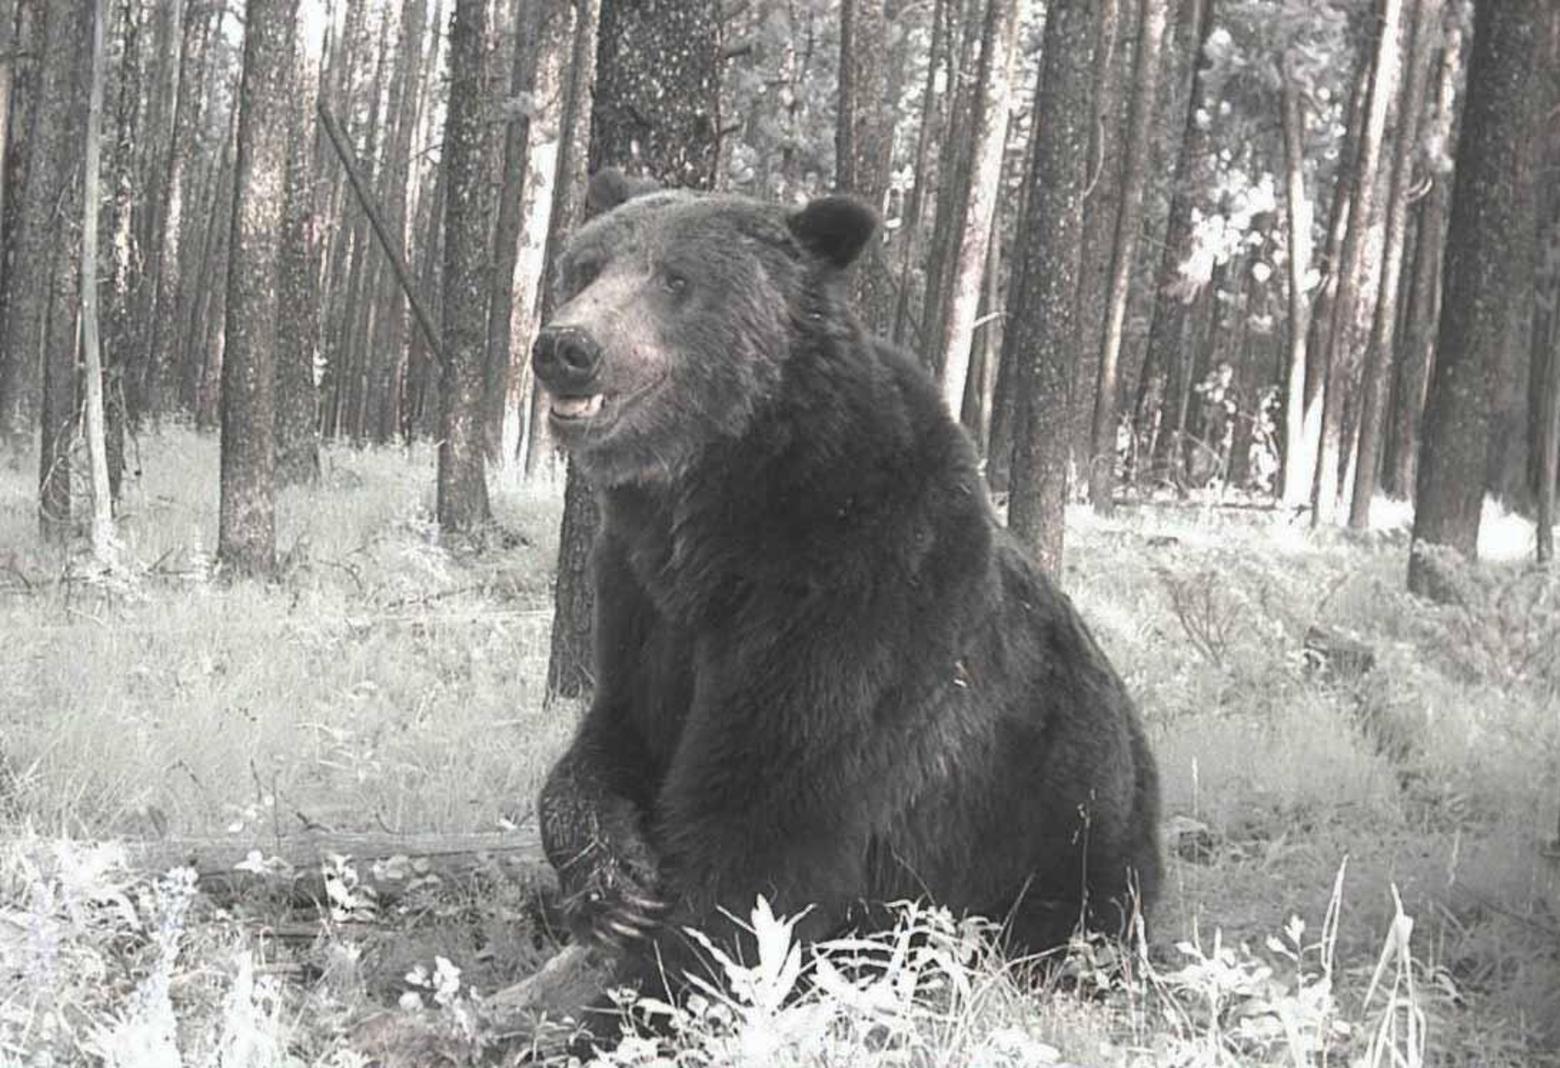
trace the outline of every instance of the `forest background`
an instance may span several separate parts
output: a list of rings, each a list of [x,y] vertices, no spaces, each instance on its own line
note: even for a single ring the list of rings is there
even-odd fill
[[[586,213],[584,176],[608,164],[670,184],[788,200],[845,189],[877,205],[886,225],[852,283],[863,319],[921,356],[976,442],[1013,529],[1086,607],[1142,700],[1166,763],[1170,846],[1182,863],[1170,937],[1195,958],[1157,982],[1116,962],[1089,972],[1129,1005],[999,1012],[970,1042],[1016,1027],[1085,1060],[1073,1040],[1132,1054],[1307,1058],[1413,1049],[1475,1063],[1530,1063],[1555,1051],[1560,940],[1554,861],[1560,613],[1551,561],[1560,393],[1560,11],[1544,0],[751,0],[747,3],[481,0],[0,0],[0,450],[4,450],[5,658],[0,803],[19,838],[3,852],[28,930],[51,929],[89,961],[125,958],[126,929],[59,912],[73,869],[28,837],[165,839],[236,825],[243,834],[336,828],[455,832],[515,825],[570,717],[551,701],[588,693],[590,495],[549,447],[525,356],[550,303],[551,257]],[[1417,994],[1383,1003],[1374,981],[1345,997],[1336,924],[1316,943],[1294,933],[1294,972],[1276,988],[1262,958],[1203,943],[1211,925],[1253,934],[1338,902],[1349,855],[1392,953],[1352,947],[1348,968],[1392,961]],[[53,964],[5,997],[8,1050],[82,1049],[144,1018],[78,988],[85,973]],[[401,985],[398,964],[416,940],[403,929],[352,994],[296,982],[274,996],[309,1004],[306,1041],[272,1021],[283,1045],[334,1058],[350,1010]],[[143,916],[121,994],[179,973],[178,936],[158,954]],[[94,870],[134,912],[184,900],[120,860]],[[242,1017],[194,998],[167,1018],[231,1030]],[[1416,958],[1390,885],[1437,925]],[[491,931],[501,906],[463,898],[443,919]],[[1171,1023],[1144,1023],[1148,981]],[[505,978],[530,959],[505,936]],[[338,932],[321,952],[363,952]]]

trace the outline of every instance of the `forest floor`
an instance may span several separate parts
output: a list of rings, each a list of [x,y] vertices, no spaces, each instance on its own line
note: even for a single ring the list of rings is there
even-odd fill
[[[733,1000],[686,1022],[682,1063],[1080,1065],[1560,1065],[1560,579],[1525,566],[1520,521],[1492,515],[1497,560],[1459,571],[1460,604],[1433,608],[1403,592],[1408,540],[1401,517],[1366,535],[1314,534],[1277,512],[1182,503],[1125,508],[1110,522],[1072,514],[1064,583],[1142,706],[1161,765],[1169,868],[1147,955],[1099,943],[1078,946],[1061,979],[1035,992],[1022,968],[970,949],[966,930],[920,914],[904,922],[929,934],[889,961],[886,981],[840,976],[781,1008],[785,968],[736,969]],[[380,912],[288,916],[264,901],[214,906],[176,875],[130,871],[113,840],[303,828],[457,832],[497,830],[525,820],[545,770],[570,733],[575,709],[542,702],[561,486],[495,479],[493,501],[505,543],[451,553],[434,537],[431,451],[327,449],[320,484],[281,495],[275,583],[225,585],[215,573],[216,442],[177,427],[144,439],[120,524],[126,570],[107,576],[38,543],[31,471],[0,474],[0,1064],[364,1065],[346,1038],[354,1020],[417,997],[457,1022],[476,996],[528,973],[555,948],[538,933],[522,887],[449,884]],[[1311,627],[1368,645],[1375,666],[1306,651]],[[644,1047],[628,1041],[608,1064],[653,1063]],[[787,929],[758,916],[783,959]]]

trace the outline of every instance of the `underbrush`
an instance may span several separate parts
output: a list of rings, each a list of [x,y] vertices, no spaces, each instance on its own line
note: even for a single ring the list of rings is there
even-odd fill
[[[894,930],[803,947],[792,938],[796,917],[776,916],[762,897],[743,922],[757,951],[752,961],[731,959],[703,938],[715,967],[683,1004],[625,996],[622,1035],[591,1063],[609,1068],[645,1065],[985,1065],[1211,1065],[1344,1063],[1374,1066],[1426,1064],[1430,1035],[1447,1024],[1460,996],[1451,980],[1415,955],[1413,920],[1398,908],[1373,967],[1348,967],[1338,960],[1341,869],[1327,910],[1315,930],[1297,916],[1257,945],[1188,938],[1160,953],[1097,939],[1075,941],[1060,961],[1009,960],[993,949],[1001,934],[986,923],[911,904],[899,905]],[[10,845],[0,863],[0,941],[7,963],[0,971],[0,1056],[6,1063],[63,1064],[91,1061],[123,1068],[176,1068],[180,1065],[354,1067],[369,1063],[351,1042],[351,1026],[372,1001],[363,949],[324,918],[310,954],[321,966],[303,972],[258,928],[201,900],[188,868],[153,877],[128,871],[120,849],[30,839]],[[448,1030],[474,1035],[486,995],[447,956],[434,955],[402,973],[401,1011],[440,1017]]]
[[[686,1006],[646,1005],[676,1037],[657,1051],[633,1036],[606,1057],[607,1064],[1560,1065],[1560,728],[1560,584],[1518,562],[1444,565],[1455,600],[1434,606],[1404,592],[1408,545],[1401,531],[1313,534],[1271,510],[1145,507],[1108,521],[1070,514],[1065,584],[1141,705],[1162,768],[1167,874],[1146,946],[1079,942],[1061,967],[1002,959],[980,929],[933,911],[906,911],[896,933],[810,952],[791,944],[788,921],[760,909],[747,918],[765,952],[717,970],[717,985]],[[560,487],[499,476],[492,493],[501,534],[478,545],[441,545],[431,519],[431,451],[328,449],[319,485],[285,491],[279,509],[280,574],[271,584],[228,583],[215,571],[216,455],[212,440],[174,428],[149,439],[120,523],[123,569],[107,576],[37,542],[30,476],[1,470],[0,476],[0,1064],[358,1065],[350,1028],[377,1007],[473,1020],[485,995],[534,969],[555,947],[520,891],[501,885],[448,886],[369,916],[289,913],[262,901],[216,906],[176,873],[133,872],[105,839],[227,833],[255,838],[307,828],[460,832],[508,827],[524,819],[544,772],[572,729],[573,707],[542,704]]]

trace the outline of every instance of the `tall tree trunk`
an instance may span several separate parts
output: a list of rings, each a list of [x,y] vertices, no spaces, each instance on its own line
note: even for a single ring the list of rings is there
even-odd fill
[[[98,299],[98,232],[100,209],[101,133],[106,59],[104,23],[108,16],[106,0],[93,0],[90,64],[90,86],[85,149],[80,280],[83,353],[85,435],[91,480],[90,541],[94,558],[100,566],[110,564],[112,553],[112,499],[106,443]]]
[[[1399,106],[1388,197],[1386,233],[1380,288],[1373,324],[1365,352],[1366,370],[1361,406],[1355,478],[1348,523],[1351,528],[1363,530],[1369,527],[1370,507],[1376,491],[1390,370],[1393,360],[1399,305],[1398,299],[1406,238],[1415,146],[1418,142],[1435,27],[1440,17],[1440,0],[1409,0],[1407,74]]]
[[[170,193],[166,179],[176,126],[180,92],[194,92],[181,83],[184,0],[156,5],[153,25],[151,95],[147,103],[141,152],[137,165],[136,185],[147,201],[135,225],[137,255],[131,258],[127,289],[130,295],[130,317],[135,327],[125,359],[124,389],[129,423],[137,427],[155,405],[149,391],[157,386],[151,365],[152,329]]]
[[[277,340],[279,237],[284,222],[288,165],[288,123],[294,62],[293,34],[299,0],[246,0],[242,83],[238,103],[234,197],[229,244],[224,348],[221,379],[221,479],[218,556],[223,567],[239,574],[267,575],[275,565],[274,460],[274,389]]]
[[[717,172],[719,117],[719,5],[713,0],[689,0],[672,6],[636,0],[606,0],[602,3],[589,153],[594,170],[614,163],[668,185],[707,190],[714,187]],[[593,492],[587,492],[576,466],[570,463],[562,525],[547,689],[550,695],[576,696],[590,689],[590,641],[593,598],[584,564],[601,518]]]
[[[538,37],[536,92],[538,112],[529,129],[530,176],[526,182],[521,246],[514,273],[515,303],[509,326],[512,351],[521,354],[522,368],[529,382],[529,351],[544,316],[550,314],[555,292],[547,285],[566,234],[572,233],[582,219],[590,142],[590,119],[601,0],[548,0]],[[525,401],[526,419],[522,434],[526,475],[532,476],[549,450],[543,391],[532,388]]]
[[[1446,253],[1445,288],[1457,297],[1442,303],[1436,357],[1425,420],[1408,582],[1410,591],[1434,597],[1448,595],[1429,547],[1446,546],[1470,558],[1476,556],[1489,439],[1487,361],[1507,336],[1508,303],[1517,268],[1510,251],[1521,239],[1523,186],[1534,180],[1525,145],[1537,116],[1533,101],[1547,90],[1540,77],[1540,28],[1547,0],[1480,0],[1476,8],[1465,114],[1458,143],[1456,175]]]
[[[426,69],[422,63],[424,34],[428,13],[426,0],[405,0],[398,46],[401,56],[397,92],[392,94],[395,117],[387,155],[388,185],[387,200],[388,226],[404,251],[412,245],[409,222],[413,154],[424,82],[436,80],[436,71]],[[381,270],[381,336],[376,348],[377,412],[371,412],[373,440],[383,444],[393,439],[399,429],[400,383],[405,373],[409,324],[407,297],[393,271]]]
[[[1076,359],[1074,348],[1089,127],[1095,9],[1093,0],[1051,0],[1047,12],[1038,106],[1048,118],[1032,138],[1032,159],[1024,226],[1016,241],[1014,282],[1008,304],[1014,315],[1005,340],[1004,360],[1017,360],[1019,413],[1013,463],[1009,525],[1040,566],[1060,579],[1064,541],[1064,519],[1071,435],[1066,433]]]
[[[1320,432],[1321,406],[1307,401],[1307,346],[1312,308],[1307,279],[1311,266],[1314,218],[1312,201],[1307,193],[1304,174],[1305,110],[1294,56],[1285,54],[1281,63],[1282,122],[1285,157],[1285,203],[1289,245],[1287,258],[1288,344],[1284,397],[1284,439],[1280,499],[1285,509],[1298,509],[1309,501],[1316,465],[1316,445]]]
[[[0,0],[0,219],[5,218],[8,200],[12,194],[11,177],[7,152],[9,146],[13,80],[17,59],[18,44],[15,33],[17,20],[18,0]],[[3,293],[6,268],[3,255],[0,255],[0,293]]]
[[[111,496],[116,505],[120,497],[125,464],[125,440],[131,416],[128,405],[127,377],[134,368],[132,357],[139,335],[135,320],[135,282],[139,272],[136,238],[142,205],[137,184],[137,156],[146,127],[142,121],[141,95],[145,88],[141,59],[142,13],[139,0],[121,0],[119,22],[123,38],[107,171],[109,202],[105,229],[109,246],[109,292],[103,353],[106,453]]]
[[[1389,110],[1397,91],[1401,68],[1401,39],[1405,0],[1383,0],[1383,15],[1378,30],[1371,77],[1359,143],[1359,157],[1350,180],[1351,200],[1332,308],[1333,342],[1327,349],[1323,384],[1322,433],[1312,500],[1312,526],[1333,524],[1337,512],[1343,443],[1344,408],[1352,370],[1362,365],[1375,303],[1370,283],[1380,265],[1380,253],[1372,248],[1371,234],[1380,214],[1377,190],[1382,148]]]
[[[191,180],[195,168],[200,120],[210,96],[206,52],[215,6],[191,0],[184,5],[178,80],[171,136],[161,178],[165,185],[165,208],[159,223],[148,312],[151,318],[143,391],[145,403],[149,411],[162,413],[164,380],[172,375],[177,397],[180,345],[180,311],[185,308],[189,283],[180,272],[188,257],[196,223],[205,220],[185,202],[196,200]]]
[[[1003,308],[1001,240],[1001,206],[1000,201],[993,218],[988,242],[977,328],[974,333],[971,367],[961,404],[960,421],[974,440],[978,453],[985,459],[988,455],[988,446],[1001,348]],[[1014,124],[1009,123],[1009,133],[1011,137]]]
[[[1179,471],[1182,448],[1178,436],[1165,433],[1163,409],[1168,394],[1183,391],[1172,386],[1189,378],[1188,362],[1193,355],[1184,343],[1190,306],[1208,281],[1207,277],[1186,275],[1184,268],[1191,263],[1195,237],[1193,212],[1199,198],[1212,188],[1212,123],[1199,120],[1199,111],[1212,111],[1205,86],[1207,64],[1202,52],[1213,27],[1214,0],[1201,0],[1193,61],[1194,71],[1183,122],[1182,146],[1175,170],[1170,214],[1163,251],[1154,284],[1155,297],[1144,369],[1140,376],[1134,412],[1134,432],[1140,456],[1148,457],[1151,467],[1163,467],[1173,479]]]
[[[1169,0],[1142,0],[1138,23],[1139,29],[1120,207],[1115,228],[1104,339],[1100,354],[1092,423],[1092,455],[1086,457],[1091,500],[1095,511],[1104,516],[1112,511],[1115,483],[1115,443],[1117,424],[1117,368],[1121,352],[1133,265],[1142,221],[1150,155],[1153,108],[1157,96],[1161,48],[1169,16]]]
[[[438,447],[437,518],[445,533],[470,533],[489,522],[491,514],[486,484],[481,419],[489,265],[489,201],[486,177],[484,114],[482,103],[484,38],[486,31],[486,0],[455,0],[449,44],[450,89],[444,148],[447,187],[444,211],[445,240],[441,396],[441,440]]]
[[[528,109],[509,114],[505,123],[501,191],[494,230],[493,285],[490,296],[487,331],[487,367],[485,409],[486,437],[489,461],[504,467],[516,460],[514,444],[519,439],[519,388],[524,352],[513,348],[511,328],[516,294],[515,277],[520,256],[525,204],[524,190],[528,182],[531,115]],[[509,94],[512,99],[533,99],[537,81],[539,4],[518,3],[510,70]]]
[[[945,76],[945,134],[936,167],[937,191],[933,224],[925,260],[921,309],[913,346],[932,373],[940,374],[941,345],[952,283],[952,268],[956,237],[960,230],[957,207],[971,180],[973,120],[978,84],[970,72],[977,67],[979,34],[974,29],[981,24],[982,0],[949,0],[949,38]]]
[[[44,320],[43,353],[42,437],[39,455],[39,517],[43,538],[63,542],[71,531],[72,451],[78,429],[77,424],[81,232],[72,206],[83,202],[84,148],[76,136],[88,124],[94,3],[67,2],[51,6],[46,16],[43,94],[48,92],[50,71],[63,75],[60,92],[64,123],[52,138],[36,137],[34,151],[56,153],[54,166],[47,168],[60,176],[59,199],[50,206],[50,222],[55,231],[47,243],[47,313]],[[44,160],[39,156],[37,166],[45,168]]]
[[[315,482],[320,472],[317,424],[318,394],[314,376],[319,342],[318,283],[320,265],[316,218],[313,209],[315,197],[310,150],[316,94],[300,56],[294,56],[295,90],[299,99],[289,104],[285,203],[278,253],[278,307],[275,380],[275,430],[276,479],[282,487]]]
[[[41,50],[43,12],[35,4],[20,4],[14,12],[14,35],[10,37],[11,55],[6,65],[10,81],[8,111],[15,121],[9,121],[5,146],[6,164],[3,179],[7,190],[0,214],[0,451],[9,452],[9,464],[19,467],[23,454],[6,447],[14,443],[6,429],[16,390],[25,388],[30,381],[35,392],[38,379],[35,370],[29,379],[26,367],[16,364],[6,339],[6,325],[13,317],[10,311],[27,283],[35,282],[37,271],[19,271],[16,266],[21,260],[20,242],[26,228],[22,224],[30,166],[32,129],[41,74],[38,54]],[[36,412],[37,398],[33,395],[28,411]],[[27,432],[18,439],[25,447]]]
[[[836,125],[836,186],[838,191],[856,194],[882,212],[889,184],[895,107],[888,97],[888,27],[883,0],[842,0],[840,11],[839,119]],[[870,330],[886,329],[889,310],[889,283],[881,239],[874,239],[853,270],[851,284],[855,307]]]
[[[932,29],[926,76],[922,89],[920,117],[911,187],[896,240],[901,249],[897,288],[891,335],[895,345],[908,345],[912,313],[910,296],[913,289],[912,266],[914,258],[924,247],[922,235],[926,204],[936,201],[927,195],[931,187],[931,148],[942,131],[936,91],[937,77],[948,37],[946,11],[948,4],[957,0],[933,0]]]
[[[960,413],[969,371],[976,317],[982,293],[981,283],[1001,181],[1001,173],[1008,123],[1018,11],[1016,0],[988,0],[982,35],[981,57],[978,69],[972,164],[968,191],[958,199],[949,302],[943,322],[938,365],[944,399],[951,413]]]
[[[90,55],[90,5],[72,0],[44,0],[40,5],[43,47],[28,137],[29,167],[17,215],[6,320],[0,328],[4,380],[0,382],[0,436],[15,458],[28,452],[38,425],[46,335],[50,328],[51,286],[57,286],[56,251],[78,233],[69,189],[77,177],[80,158],[77,141],[83,118],[77,109],[82,57]],[[52,477],[67,478],[69,465],[54,465],[52,451],[74,407],[73,386],[57,398],[58,408],[46,412],[45,446],[49,451]],[[74,342],[62,339],[49,352],[59,357],[53,368],[58,388],[66,389],[61,374],[73,382]],[[59,510],[59,499],[45,505],[48,509]],[[68,488],[62,499],[68,516]],[[64,287],[74,295],[73,278]],[[66,260],[74,263],[73,250]]]
[[[1120,208],[1124,161],[1121,147],[1128,123],[1124,113],[1137,34],[1124,32],[1120,0],[1102,0],[1099,5],[1094,80],[1092,92],[1094,109],[1086,186],[1083,259],[1079,298],[1078,381],[1088,386],[1098,380],[1107,324],[1113,248]],[[1091,457],[1094,447],[1093,422],[1096,397],[1088,388],[1079,388],[1074,395],[1074,456]]]

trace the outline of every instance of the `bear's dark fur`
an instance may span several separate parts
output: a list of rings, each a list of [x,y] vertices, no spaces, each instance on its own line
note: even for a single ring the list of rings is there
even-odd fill
[[[599,491],[605,518],[595,553],[597,690],[572,745],[550,775],[540,801],[543,838],[579,935],[616,948],[625,982],[678,975],[696,959],[680,931],[691,925],[722,939],[736,937],[722,910],[744,918],[760,893],[786,914],[812,907],[798,931],[819,938],[860,920],[860,906],[917,896],[1003,921],[1010,947],[1035,952],[1062,944],[1079,923],[1116,933],[1133,899],[1152,901],[1159,878],[1156,771],[1140,721],[1119,679],[1066,597],[1031,565],[994,517],[972,448],[925,372],[908,356],[867,336],[844,302],[843,272],[871,236],[875,218],[852,199],[829,196],[794,211],[735,197],[654,192],[633,197],[582,228],[563,259],[565,302],[536,344],[533,365],[552,398],[551,426]],[[595,198],[634,192],[614,177],[596,185]]]

